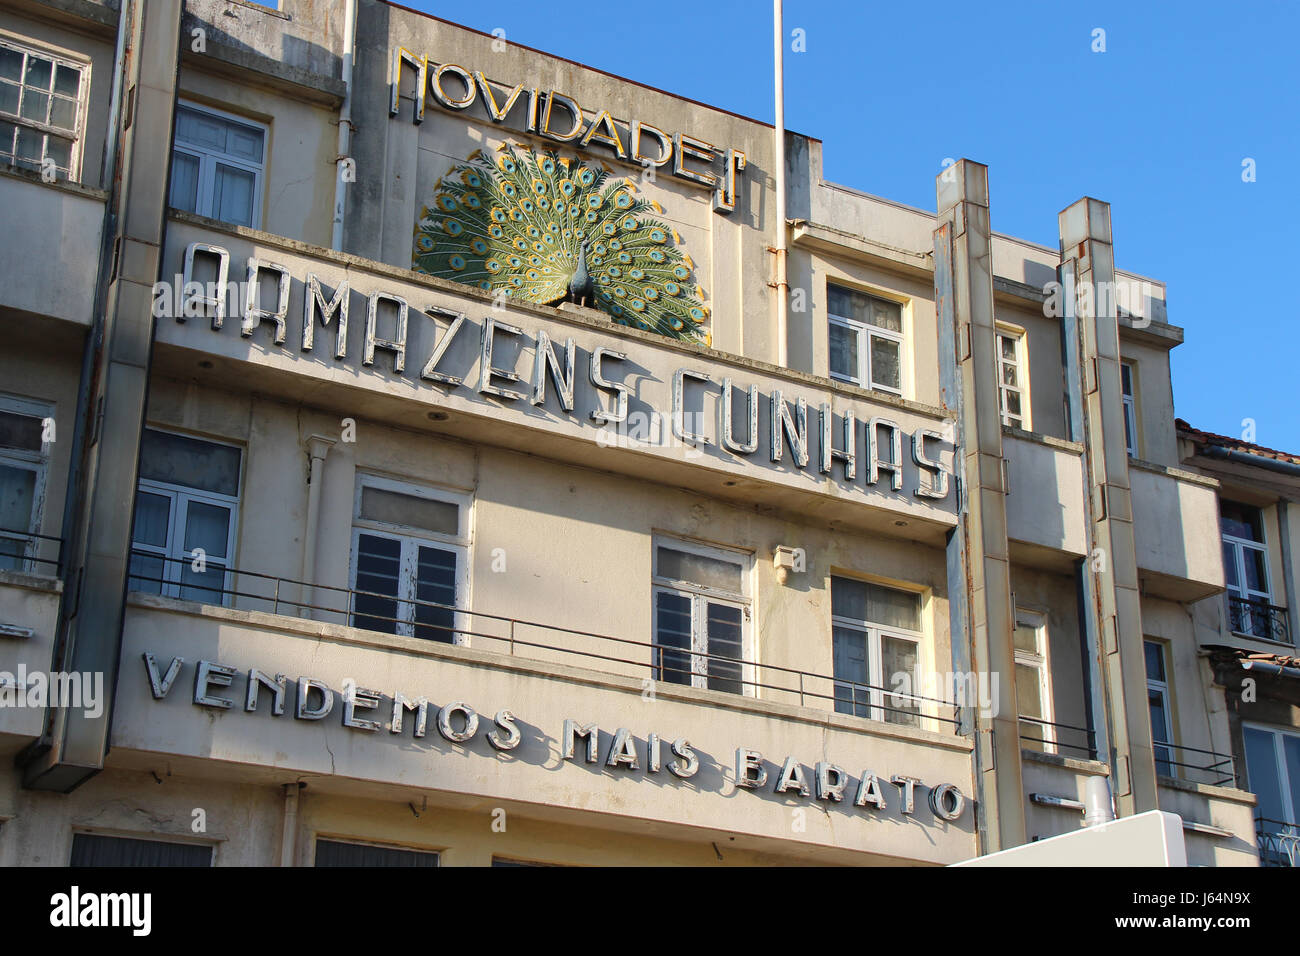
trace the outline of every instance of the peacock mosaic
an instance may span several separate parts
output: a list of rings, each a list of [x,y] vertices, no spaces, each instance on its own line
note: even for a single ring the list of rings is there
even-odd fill
[[[604,310],[615,323],[655,332],[674,339],[710,344],[704,291],[694,282],[694,261],[681,250],[681,236],[653,215],[665,211],[658,203],[641,196],[631,180],[575,159],[506,143],[490,155],[478,150],[436,182],[433,205],[425,207],[415,229],[412,266],[415,271],[476,286],[492,293],[540,304],[570,301]]]

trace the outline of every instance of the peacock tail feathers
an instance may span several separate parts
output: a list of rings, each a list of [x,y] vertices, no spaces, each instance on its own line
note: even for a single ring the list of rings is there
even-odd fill
[[[614,176],[607,167],[599,167],[507,142],[488,155],[480,149],[437,181],[433,205],[425,207],[415,229],[412,269],[543,305],[563,300],[580,274],[584,244],[591,302],[620,324],[656,332],[675,339],[706,343],[711,340],[704,326],[710,314],[701,289],[694,283],[694,261],[678,248],[682,241],[676,230],[647,214],[664,212],[661,206],[640,196],[632,179]]]

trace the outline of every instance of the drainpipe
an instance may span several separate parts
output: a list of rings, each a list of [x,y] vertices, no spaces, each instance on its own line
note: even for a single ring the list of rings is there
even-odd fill
[[[785,146],[783,67],[784,32],[783,25],[783,0],[774,0],[775,112],[774,144],[775,150],[775,192],[776,245],[773,250],[775,255],[777,302],[778,365],[784,368],[788,366],[788,305]]]
[[[302,782],[296,782],[282,785],[284,801],[282,824],[283,828],[281,844],[280,867],[292,867],[296,865],[297,825],[301,790],[307,785]]]
[[[304,540],[301,579],[303,583],[300,598],[304,605],[315,604],[314,586],[321,489],[324,460],[335,441],[317,434],[308,438],[308,449],[310,462],[309,479],[309,493]],[[312,617],[312,609],[301,605],[298,610],[299,617]]]
[[[343,176],[343,161],[350,158],[350,144],[352,129],[351,115],[357,0],[345,0],[345,12],[342,59],[342,78],[345,88],[343,101],[339,110],[335,192],[331,247],[334,251],[342,251],[344,228],[346,193],[346,183]]]

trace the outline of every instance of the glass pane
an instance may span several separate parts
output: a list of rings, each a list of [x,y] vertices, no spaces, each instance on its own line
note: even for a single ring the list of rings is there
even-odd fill
[[[137,553],[132,553],[129,568],[130,576],[128,584],[128,590],[157,594],[161,594],[164,575],[164,562],[161,557]]]
[[[19,51],[0,45],[0,78],[20,82],[23,59],[23,54]]]
[[[1018,650],[1036,654],[1042,653],[1039,643],[1037,626],[1017,620],[1015,625],[1014,636],[1014,646]]]
[[[50,103],[50,94],[30,89],[25,89],[22,94],[20,117],[40,123],[47,123]]]
[[[1248,781],[1249,788],[1257,795],[1257,815],[1267,820],[1282,822],[1290,822],[1285,810],[1279,773],[1274,734],[1251,727],[1244,727],[1243,732]],[[1279,828],[1266,826],[1265,830],[1276,833]]]
[[[1153,739],[1156,768],[1158,773],[1167,776],[1174,776],[1172,762],[1173,758],[1171,748],[1159,745],[1169,742],[1168,719],[1167,709],[1164,694],[1155,690],[1148,690],[1149,709]]]
[[[253,226],[254,191],[256,179],[255,175],[249,171],[219,163],[217,165],[212,217],[225,222],[247,226]]]
[[[355,594],[353,626],[388,633],[397,633],[397,597],[399,593],[401,541],[375,535],[359,534],[357,547],[355,589],[361,592],[374,592],[370,594]]]
[[[1044,715],[1040,671],[1036,667],[1018,663],[1015,667],[1016,678],[1018,715],[1042,719]],[[1022,728],[1022,733],[1028,735],[1031,731]]]
[[[71,141],[51,134],[46,137],[46,158],[52,160],[57,168],[66,173],[70,166],[72,145]]]
[[[27,166],[37,170],[43,157],[44,141],[44,134],[30,128],[18,126],[15,145],[15,160],[18,164]]]
[[[175,136],[175,141],[191,143],[216,151],[222,151],[225,147],[225,124],[217,118],[190,108],[180,107],[177,112]]]
[[[227,557],[228,535],[231,515],[230,508],[191,500],[188,505],[184,541],[185,557],[191,557],[195,548],[202,548],[208,557]]]
[[[870,303],[870,309],[866,321],[875,326],[892,331],[901,332],[901,306],[895,303],[873,298],[865,297]]]
[[[897,390],[901,390],[900,343],[887,339],[871,336],[871,386]]]
[[[56,93],[76,99],[79,93],[81,70],[62,64],[56,66],[54,89]]]
[[[1126,363],[1121,363],[1121,374],[1122,394],[1125,396],[1133,396],[1131,367]]]
[[[455,636],[455,612],[449,608],[456,606],[457,552],[428,546],[418,546],[415,591],[416,602],[415,609],[415,637],[453,644]],[[448,607],[433,607],[434,604]]]
[[[846,578],[832,577],[832,612],[835,616],[889,627],[920,630],[920,595]]]
[[[867,636],[865,632],[836,625],[833,629],[833,664],[836,683],[834,689],[836,712],[863,717],[870,716],[868,689],[864,685],[869,683],[867,648]]]
[[[32,531],[31,524],[32,512],[36,491],[36,472],[31,469],[17,467],[7,464],[0,464],[0,530],[24,533]]]
[[[708,587],[739,594],[743,592],[743,569],[739,563],[660,546],[657,551],[657,575],[666,579],[687,582],[703,587]]]
[[[742,664],[738,662],[743,658],[741,611],[738,607],[707,602],[707,654],[736,660],[721,660],[714,657],[707,659],[706,667],[708,676],[707,685],[709,689],[739,694],[743,693],[742,680]]]
[[[16,129],[16,125],[5,122],[0,122],[0,157],[11,158],[14,154],[14,144]]]
[[[1252,541],[1262,542],[1262,521],[1260,509],[1227,501],[1221,501],[1221,527],[1224,534]]]
[[[1283,759],[1289,780],[1291,821],[1300,823],[1300,737],[1292,735],[1281,735],[1283,747]]]
[[[27,63],[24,80],[26,86],[48,91],[51,87],[53,64],[52,60],[29,53],[27,57]]]
[[[1149,641],[1144,643],[1146,677],[1150,680],[1166,682],[1163,648],[1158,644]]]
[[[32,539],[0,535],[0,569],[9,570],[23,570]]]
[[[1010,386],[1018,386],[1017,366],[1012,363],[1005,363],[1001,363],[1002,375],[1002,384]]]
[[[194,570],[194,563],[187,559],[181,566],[181,586],[180,599],[210,604],[224,604],[223,592],[225,585],[225,566],[208,561],[204,563],[204,571]]]
[[[914,695],[918,693],[917,672],[918,647],[915,642],[882,635],[881,642],[882,682],[885,687]],[[884,718],[887,722],[917,727],[919,721],[920,707],[919,702],[885,693],[884,698],[885,709]]]
[[[1249,547],[1242,547],[1242,554],[1245,573],[1245,589],[1252,592],[1261,593],[1268,593],[1268,581],[1266,565],[1266,556],[1263,550]]]
[[[172,207],[186,211],[195,212],[197,207],[200,165],[200,160],[196,157],[177,151],[173,151],[169,203]]]
[[[674,649],[690,650],[692,643],[691,618],[691,600],[688,596],[660,590],[656,594],[656,609],[655,648],[653,652],[654,675],[656,679],[682,684],[691,684],[691,670],[690,655]]]
[[[459,533],[459,509],[456,504],[388,490],[363,484],[360,505],[360,517],[389,524],[423,529],[453,536]]]
[[[828,314],[844,318],[849,318],[853,316],[852,292],[844,288],[829,284],[827,288],[828,298]]]
[[[858,353],[858,332],[843,326],[833,323],[829,327],[829,366],[831,372],[857,381],[859,376]]]
[[[226,151],[232,155],[247,159],[257,163],[261,163],[263,156],[263,134],[261,130],[239,124],[230,123],[228,127]]]
[[[998,338],[999,342],[1000,354],[1003,359],[1014,363],[1017,359],[1017,342],[1015,338],[999,334]]]
[[[37,452],[41,451],[43,445],[42,438],[43,427],[41,419],[33,416],[4,411],[0,411],[0,447]]]
[[[1226,585],[1231,589],[1239,589],[1236,550],[1236,546],[1227,542],[1222,542],[1223,559]]]
[[[76,101],[71,99],[56,96],[51,100],[50,124],[61,129],[71,130],[75,129]]]
[[[1004,389],[1005,409],[1007,414],[1018,417],[1022,415],[1021,396],[1019,392],[1011,389]]]
[[[140,474],[142,478],[223,494],[233,497],[237,496],[239,485],[240,449],[179,435],[146,429],[142,441]]]
[[[0,81],[0,110],[8,114],[18,114],[20,87],[16,84]]]
[[[141,491],[137,491],[133,532],[133,544],[142,544],[160,548],[167,548],[171,498],[163,495]]]

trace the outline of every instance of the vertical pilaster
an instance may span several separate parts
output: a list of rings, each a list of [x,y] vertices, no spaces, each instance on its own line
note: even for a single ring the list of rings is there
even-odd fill
[[[959,490],[959,522],[948,542],[948,578],[954,670],[994,676],[992,707],[985,713],[971,705],[963,710],[969,724],[962,728],[976,736],[977,817],[983,854],[1024,844],[1026,835],[1013,644],[1014,612],[1011,596],[1004,465],[998,390],[987,167],[964,159],[937,178],[938,226],[935,232],[935,276],[942,400],[955,422],[955,459]]]
[[[1098,740],[1099,750],[1108,747],[1118,815],[1123,816],[1158,808],[1153,746],[1147,706],[1143,635],[1122,397],[1118,323],[1109,204],[1085,197],[1059,214],[1064,315],[1063,320],[1071,436],[1084,445],[1085,499],[1090,555],[1082,569],[1088,628],[1096,635],[1097,673],[1103,694],[1109,740]]]
[[[80,708],[50,708],[43,736],[23,754],[25,786],[67,792],[101,769],[108,749],[119,662],[140,445],[146,408],[153,335],[152,287],[159,278],[175,107],[183,0],[122,0],[107,173],[111,177],[93,323],[87,342],[74,457],[75,472],[64,519],[65,563],[64,593],[51,669],[103,676],[106,700],[98,717]]]

